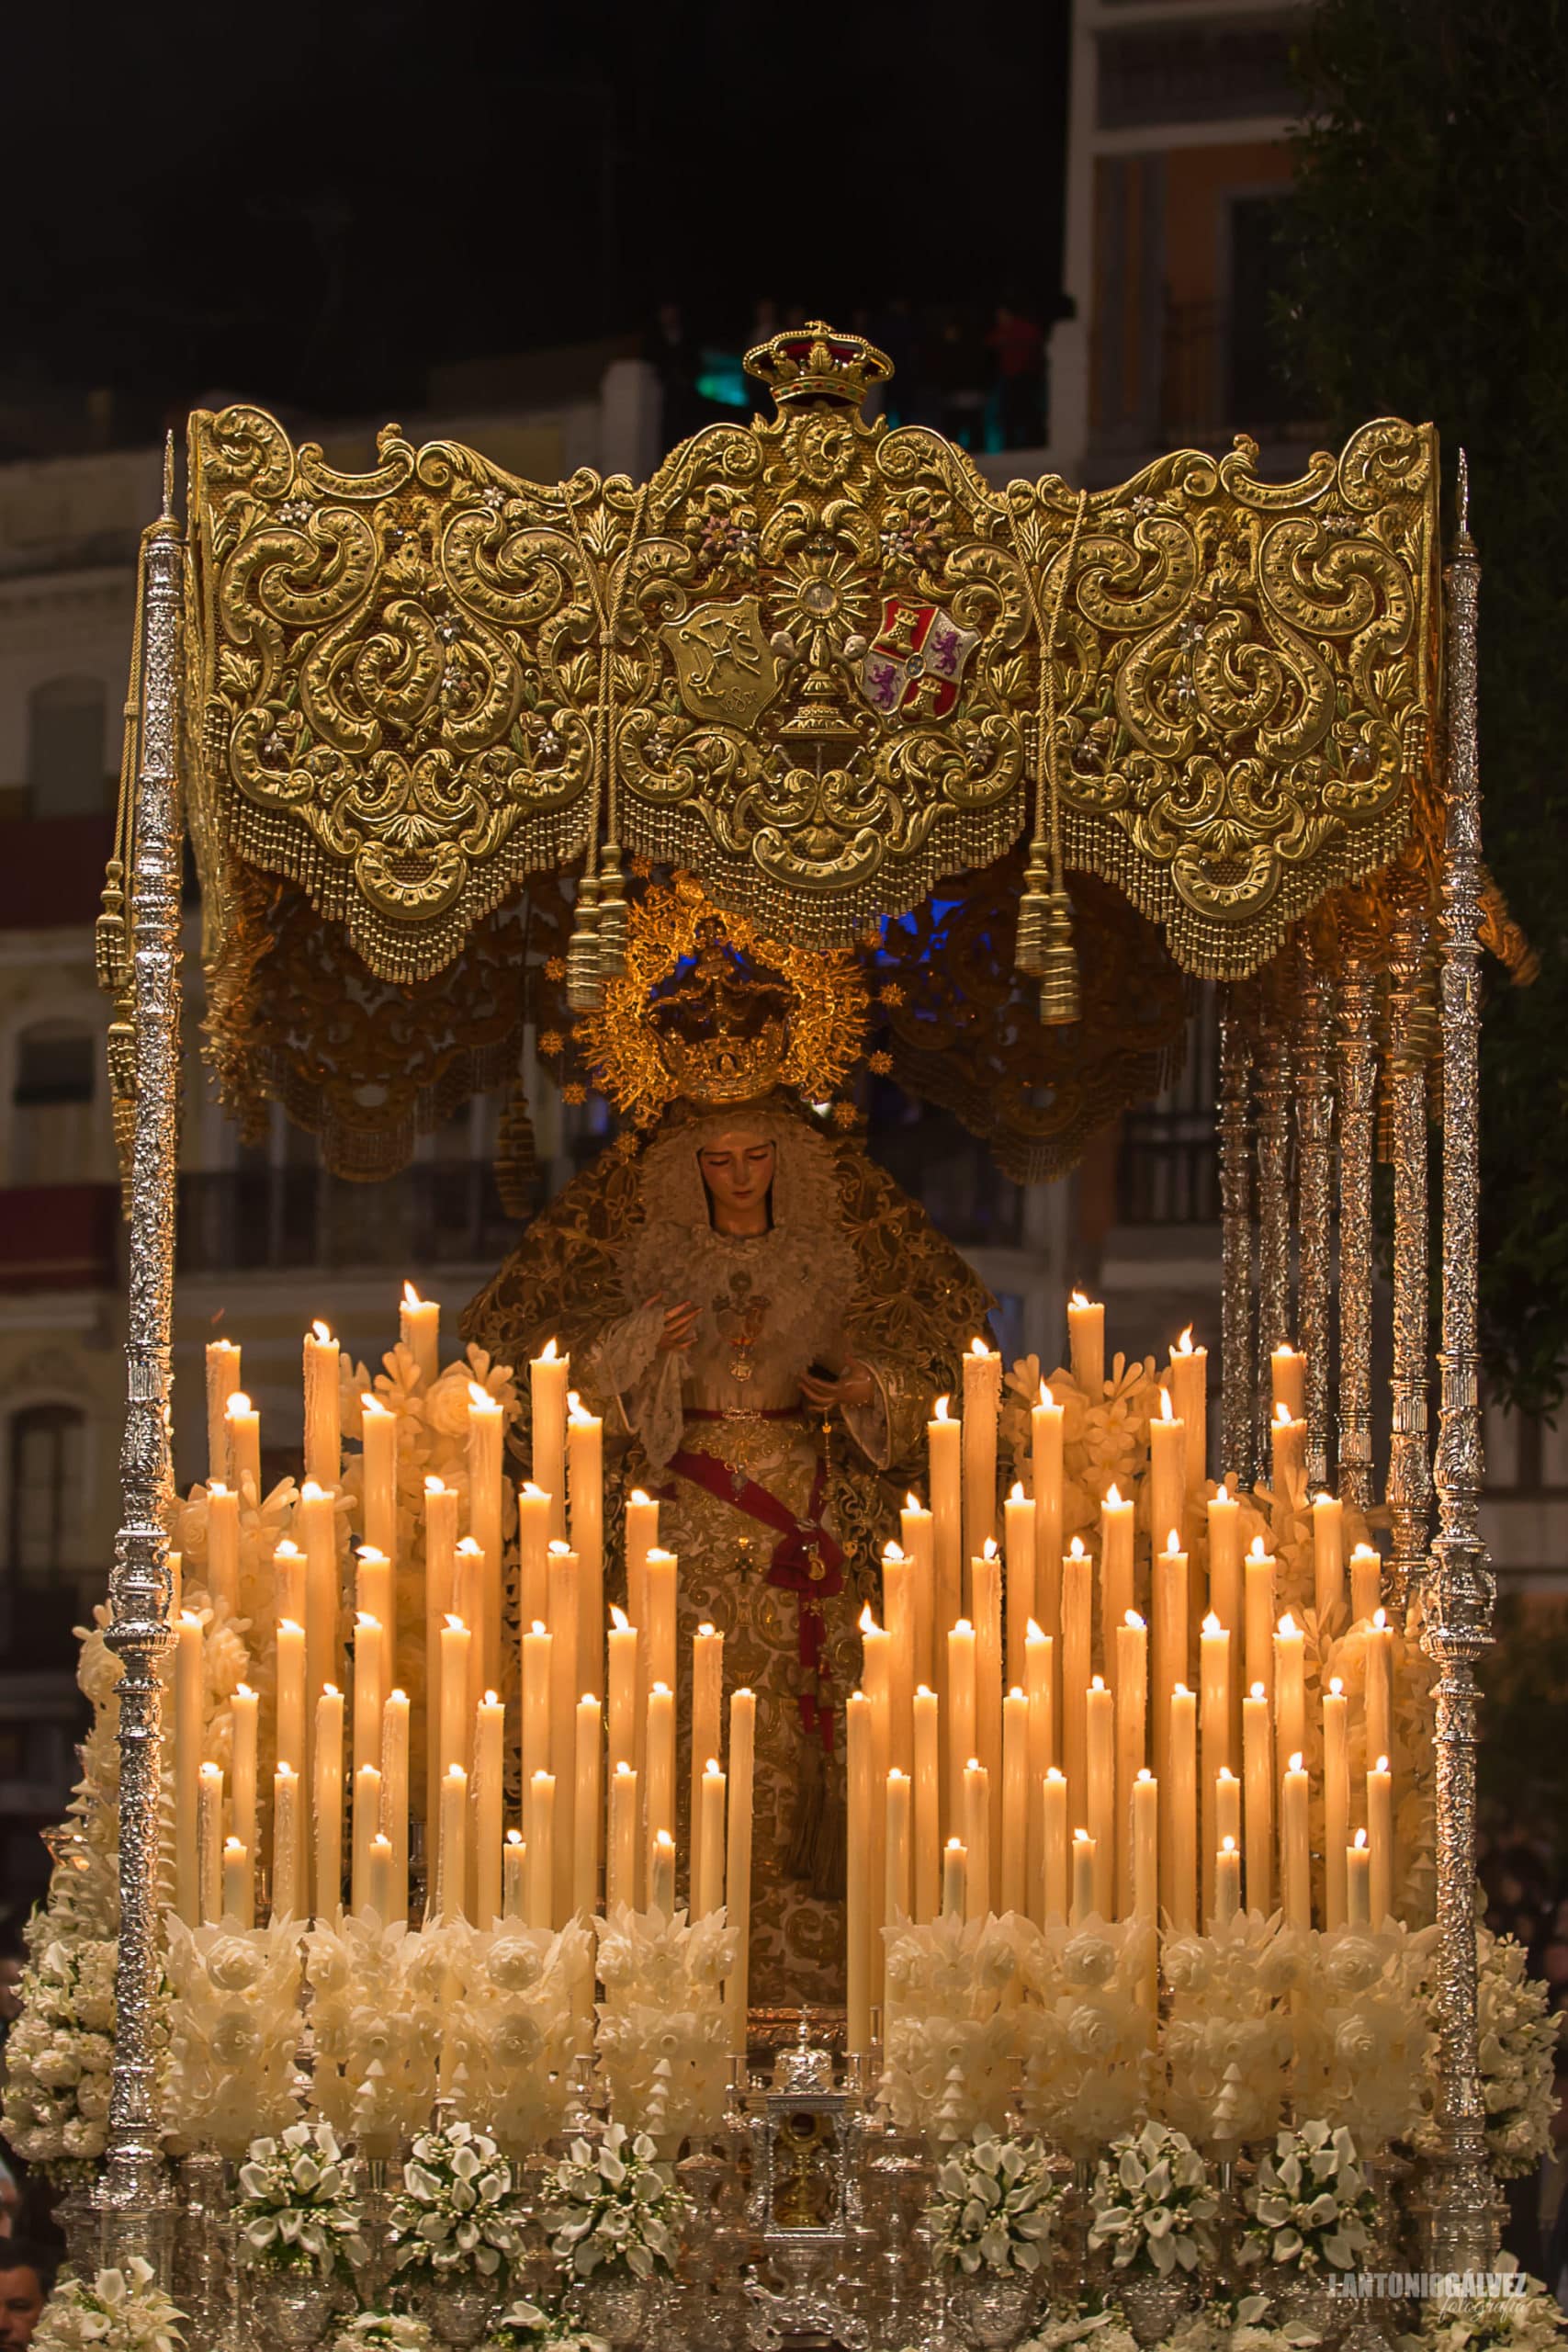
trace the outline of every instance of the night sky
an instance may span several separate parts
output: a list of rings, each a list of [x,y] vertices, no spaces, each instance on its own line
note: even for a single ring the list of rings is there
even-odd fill
[[[896,295],[985,311],[1008,294],[1046,321],[1058,306],[1066,1],[756,10],[705,0],[567,7],[385,0],[378,6],[85,9],[57,3],[22,12],[8,28],[3,391],[8,397],[107,387],[152,424],[217,390],[326,413],[416,404],[429,367],[641,328],[660,299],[678,298],[705,337],[739,344],[760,295],[845,320]]]

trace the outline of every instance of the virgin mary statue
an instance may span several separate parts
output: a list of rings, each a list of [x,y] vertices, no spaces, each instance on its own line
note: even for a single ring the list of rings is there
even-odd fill
[[[608,984],[604,1009],[579,1027],[600,1082],[644,1130],[626,1134],[543,1211],[466,1316],[465,1332],[517,1365],[554,1339],[570,1352],[572,1385],[605,1425],[607,1561],[615,1563],[614,1502],[638,1487],[660,1499],[660,1544],[677,1554],[682,1676],[699,1623],[723,1632],[725,1694],[748,1686],[758,1695],[750,1981],[754,2003],[784,2007],[842,1996],[843,1705],[859,1674],[858,1613],[868,1600],[879,1615],[878,1563],[908,1487],[923,1480],[925,1428],[934,1396],[958,1386],[960,1355],[986,1324],[990,1296],[919,1208],[823,1110],[820,1098],[845,1077],[859,1047],[864,996],[852,956],[812,956],[761,940],[738,917],[720,918],[685,880],[649,893],[635,922],[625,978]]]

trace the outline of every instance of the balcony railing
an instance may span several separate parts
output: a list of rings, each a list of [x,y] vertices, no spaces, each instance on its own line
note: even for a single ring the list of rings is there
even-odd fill
[[[1118,1215],[1121,1223],[1136,1226],[1208,1224],[1219,1218],[1218,1145],[1213,1112],[1186,1110],[1131,1114],[1124,1122],[1117,1170]]]
[[[308,1268],[393,1267],[408,1270],[459,1263],[496,1263],[513,1246],[519,1227],[502,1206],[488,1162],[452,1161],[419,1164],[381,1183],[351,1183],[313,1166],[275,1166],[183,1174],[179,1180],[177,1251],[182,1273],[222,1273]]]

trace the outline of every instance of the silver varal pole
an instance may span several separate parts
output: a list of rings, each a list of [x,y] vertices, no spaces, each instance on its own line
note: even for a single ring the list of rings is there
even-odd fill
[[[1479,1119],[1480,813],[1477,739],[1477,616],[1480,568],[1468,521],[1468,469],[1461,454],[1459,537],[1448,573],[1448,762],[1440,996],[1443,1093],[1440,1422],[1435,1465],[1438,1523],[1426,1595],[1423,1641],[1440,1669],[1436,1693],[1439,2073],[1428,2208],[1432,2267],[1442,2271],[1483,2267],[1495,2245],[1494,2191],[1486,2157],[1479,2052],[1475,1914],[1475,1661],[1491,1639],[1495,1584],[1479,1529],[1483,1459],[1477,1328]]]
[[[164,513],[145,534],[141,754],[136,783],[133,861],[130,876],[135,1007],[136,1089],[130,1207],[127,1415],[121,1457],[123,1520],[116,1543],[107,1644],[120,1660],[118,1875],[120,1906],[114,2057],[105,2175],[100,2191],[107,2253],[157,2255],[157,2214],[165,2195],[155,2095],[153,2035],[160,1970],[159,1886],[161,1787],[159,1661],[170,1640],[168,1546],[164,1515],[173,1485],[168,1428],[180,1031],[180,825],[177,786],[178,684],[185,546],[172,512],[172,453],[166,464]]]

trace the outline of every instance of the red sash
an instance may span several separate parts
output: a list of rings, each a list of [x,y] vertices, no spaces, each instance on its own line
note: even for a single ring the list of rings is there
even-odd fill
[[[833,1753],[833,1720],[829,1696],[829,1671],[826,1663],[823,1599],[838,1595],[843,1589],[841,1547],[823,1525],[820,1516],[826,1490],[826,1467],[818,1459],[806,1519],[798,1519],[773,1495],[742,1473],[712,1454],[682,1448],[671,1458],[670,1469],[779,1535],[767,1572],[769,1585],[798,1595],[798,1660],[818,1687],[800,1692],[798,1704],[806,1734],[818,1737],[826,1753]],[[665,1499],[673,1499],[672,1490],[664,1489]]]

